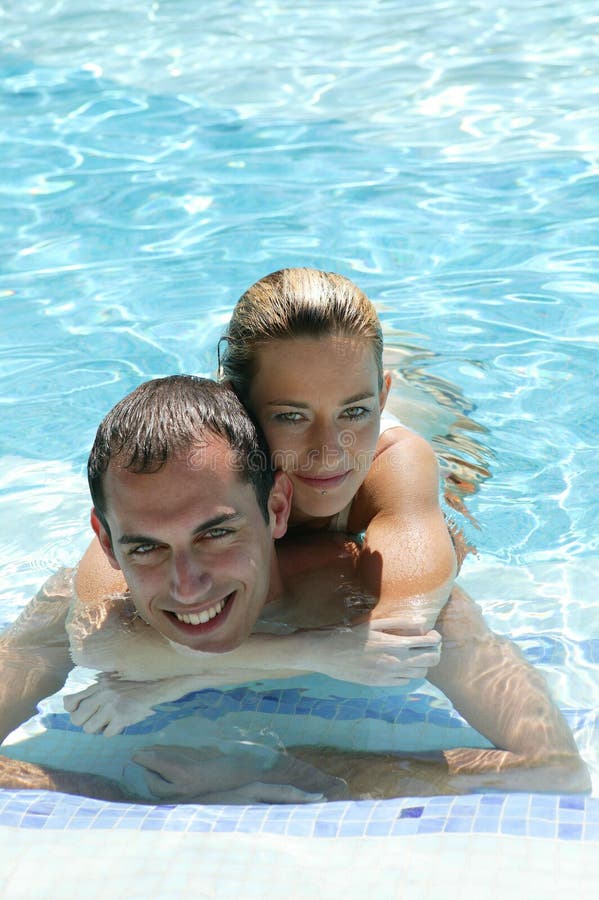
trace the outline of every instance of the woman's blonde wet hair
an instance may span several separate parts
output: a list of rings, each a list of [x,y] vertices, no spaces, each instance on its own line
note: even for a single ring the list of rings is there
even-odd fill
[[[349,279],[341,275],[308,268],[288,268],[271,273],[254,284],[241,296],[234,309],[227,330],[219,342],[219,374],[222,379],[230,381],[239,398],[247,405],[252,381],[257,372],[257,352],[260,347],[274,340],[287,340],[299,337],[319,338],[332,335],[362,338],[371,342],[377,367],[380,389],[383,384],[382,354],[383,340],[381,325],[373,305],[366,295]]]

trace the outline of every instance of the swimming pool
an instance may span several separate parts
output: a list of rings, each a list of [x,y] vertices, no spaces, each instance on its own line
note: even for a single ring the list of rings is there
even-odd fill
[[[593,93],[597,88],[591,3],[509,2],[434,2],[423,7],[405,2],[222,2],[205,11],[189,0],[169,4],[25,2],[5,5],[0,22],[2,57],[0,204],[1,395],[3,406],[0,544],[1,622],[10,622],[48,573],[75,560],[86,544],[88,499],[82,468],[98,422],[109,407],[144,378],[180,371],[213,373],[217,338],[239,293],[259,276],[285,265],[311,265],[348,274],[375,300],[390,341],[414,345],[404,370],[409,385],[425,384],[439,405],[461,403],[447,385],[459,385],[482,432],[475,434],[493,454],[492,474],[469,504],[483,527],[461,578],[495,629],[511,635],[546,675],[594,775],[593,798],[542,798],[533,795],[402,800],[308,808],[125,808],[51,795],[3,792],[0,822],[10,857],[2,860],[10,896],[72,896],[86,874],[92,895],[140,896],[149,892],[178,895],[193,878],[195,891],[273,895],[293,878],[297,897],[323,893],[322,867],[334,876],[334,890],[354,896],[404,883],[421,896],[463,896],[467,886],[517,892],[526,866],[541,897],[573,884],[590,895],[599,829],[597,709],[596,510],[589,487],[597,482],[596,338],[597,128]],[[98,846],[115,851],[109,876],[96,863]],[[210,860],[197,872],[197,851],[209,848]]]

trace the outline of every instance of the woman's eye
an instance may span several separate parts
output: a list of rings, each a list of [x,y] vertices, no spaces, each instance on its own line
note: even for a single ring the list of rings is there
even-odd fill
[[[358,419],[363,417],[369,414],[370,410],[365,407],[357,406],[355,407],[351,407],[344,410],[343,415],[344,416],[350,419]]]
[[[304,417],[301,413],[297,412],[284,412],[276,415],[275,418],[276,421],[287,422],[297,422],[302,421]]]

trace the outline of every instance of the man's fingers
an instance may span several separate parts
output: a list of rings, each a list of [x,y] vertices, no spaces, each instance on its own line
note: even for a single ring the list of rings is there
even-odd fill
[[[146,769],[144,772],[144,776],[148,789],[154,797],[169,799],[176,799],[177,793],[173,785],[158,774]]]
[[[401,633],[401,628],[396,618],[389,617],[381,619],[371,619],[369,623],[369,631],[379,636],[382,633],[392,641],[411,647],[427,647],[434,646],[441,643],[441,637],[440,633],[433,629],[421,635],[407,635]]]
[[[164,779],[170,781],[177,777],[181,771],[181,764],[179,758],[173,758],[169,752],[168,748],[164,747],[158,750],[154,750],[151,748],[143,748],[135,752],[132,756],[133,762]]]
[[[65,710],[70,713],[78,707],[80,703],[96,693],[98,689],[98,684],[91,684],[88,688],[73,694],[68,695],[63,698],[63,702]]]
[[[82,727],[85,722],[97,712],[100,704],[92,699],[80,702],[76,708],[70,713],[70,717],[72,724],[77,726]]]
[[[120,721],[116,716],[106,725],[103,731],[104,737],[112,737],[121,733],[127,725],[136,724],[129,719],[125,722]]]
[[[323,793],[307,792],[290,785],[277,784],[258,782],[251,783],[229,791],[215,792],[202,796],[199,800],[204,803],[262,803],[285,804],[296,804],[318,802],[325,800]]]
[[[103,709],[99,709],[84,722],[81,726],[86,733],[91,734],[96,734],[104,731],[110,720]]]

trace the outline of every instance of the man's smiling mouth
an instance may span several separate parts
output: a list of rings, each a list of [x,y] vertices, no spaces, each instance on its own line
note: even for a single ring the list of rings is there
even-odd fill
[[[200,625],[204,625],[211,621],[221,614],[235,593],[233,592],[226,597],[218,601],[212,606],[195,613],[186,613],[172,612],[171,614],[180,622],[186,625],[190,625],[195,626]]]

